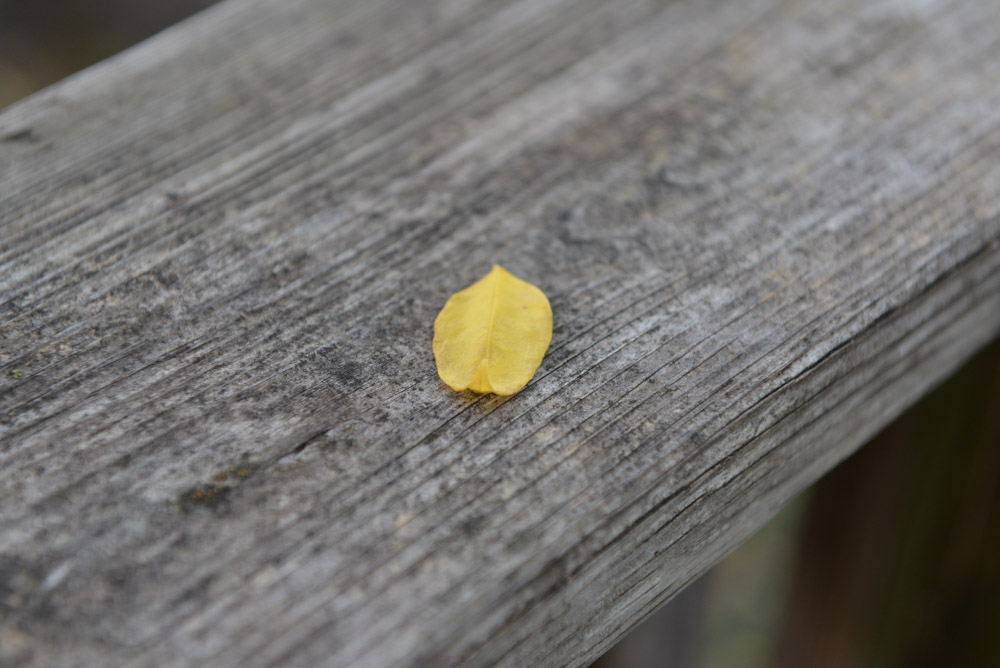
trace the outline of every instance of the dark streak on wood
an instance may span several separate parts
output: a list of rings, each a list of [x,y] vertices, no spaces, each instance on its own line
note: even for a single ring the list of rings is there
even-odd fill
[[[0,136],[0,142],[22,142],[37,143],[41,141],[41,138],[35,134],[31,128],[26,128],[24,129],[12,131],[4,135]]]
[[[583,665],[739,543],[779,508],[938,382],[1000,330],[1000,27],[988,2],[627,0],[411,1],[233,0],[0,114],[0,663],[74,665]],[[552,347],[531,385],[510,399],[451,393],[436,378],[430,345],[432,320],[448,295],[484,274],[496,262],[545,289],[556,315]]]

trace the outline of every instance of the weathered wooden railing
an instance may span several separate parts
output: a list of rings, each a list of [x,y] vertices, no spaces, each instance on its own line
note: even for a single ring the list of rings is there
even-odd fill
[[[979,1],[419,0],[230,0],[0,114],[0,437],[0,662],[70,665],[584,665],[721,556],[1000,331],[1000,25],[996,3]],[[511,399],[455,394],[437,380],[430,344],[433,318],[449,294],[480,277],[496,261],[543,288],[556,313],[553,346],[532,384]]]

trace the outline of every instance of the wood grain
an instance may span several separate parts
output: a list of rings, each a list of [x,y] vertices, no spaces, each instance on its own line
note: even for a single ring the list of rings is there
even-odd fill
[[[0,114],[0,664],[211,666],[584,665],[723,555],[1000,331],[1000,26],[995,3],[978,1],[416,0],[230,0]],[[431,347],[432,319],[450,294],[482,276],[494,262],[542,288],[553,302],[553,346],[529,387],[507,400],[451,392],[436,377]]]

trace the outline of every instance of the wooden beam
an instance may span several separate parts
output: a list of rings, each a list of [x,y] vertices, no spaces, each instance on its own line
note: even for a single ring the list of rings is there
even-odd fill
[[[232,0],[3,112],[0,128],[0,662],[69,665],[584,665],[751,533],[786,501],[823,474],[1000,332],[1000,27],[990,2],[877,1],[427,0]],[[509,400],[453,393],[437,379],[431,349],[431,322],[448,296],[484,274],[494,262],[543,288],[554,306],[554,343],[532,384]]]

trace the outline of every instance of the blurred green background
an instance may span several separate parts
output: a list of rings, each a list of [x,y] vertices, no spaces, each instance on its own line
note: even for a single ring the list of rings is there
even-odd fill
[[[944,666],[1000,667],[1000,341],[978,355],[944,385],[919,403],[860,451],[790,505],[752,539],[649,618],[595,664],[595,668],[750,668]],[[0,0],[0,103],[2,107],[121,50],[212,4],[214,0]]]

